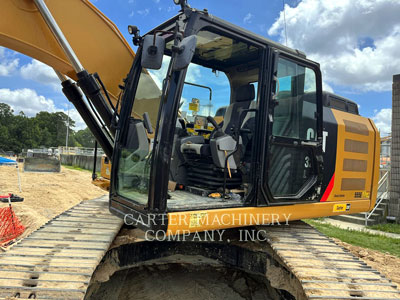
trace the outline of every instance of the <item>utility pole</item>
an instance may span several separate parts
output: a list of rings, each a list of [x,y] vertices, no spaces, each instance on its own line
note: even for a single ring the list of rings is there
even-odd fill
[[[69,126],[70,122],[69,113],[69,101],[68,103],[68,115],[67,124],[66,139],[66,149],[68,149],[68,144],[69,132]],[[66,151],[70,152],[68,150]]]
[[[388,218],[394,220],[398,223],[400,223],[400,74],[393,76],[392,101],[392,130],[391,153],[391,162],[390,185],[390,198],[388,210]]]

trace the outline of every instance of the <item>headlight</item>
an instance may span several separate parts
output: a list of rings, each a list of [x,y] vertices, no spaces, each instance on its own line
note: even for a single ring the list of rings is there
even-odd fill
[[[137,26],[135,26],[129,25],[128,28],[129,35],[130,33],[131,35],[135,34],[138,30]]]

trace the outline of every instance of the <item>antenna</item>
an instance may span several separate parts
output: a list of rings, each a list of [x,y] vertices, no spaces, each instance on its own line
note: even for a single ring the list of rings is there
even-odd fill
[[[284,26],[285,36],[286,46],[288,46],[287,37],[287,31],[286,20],[285,5],[285,0],[282,0],[283,4],[283,8],[284,22]]]

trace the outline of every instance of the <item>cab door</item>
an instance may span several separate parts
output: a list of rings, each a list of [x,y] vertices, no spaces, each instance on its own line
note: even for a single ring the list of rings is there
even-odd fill
[[[306,61],[280,54],[275,53],[273,77],[271,81],[272,91],[268,104],[267,133],[266,141],[267,143],[262,184],[263,193],[268,203],[286,203],[290,202],[315,201],[319,198],[322,175],[322,99],[321,78],[318,66]]]

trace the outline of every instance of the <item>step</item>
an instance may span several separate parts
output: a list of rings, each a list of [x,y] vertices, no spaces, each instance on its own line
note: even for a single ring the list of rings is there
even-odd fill
[[[375,211],[381,210],[385,211],[387,208],[388,204],[386,203],[380,203],[379,206],[374,206],[376,207]]]
[[[378,214],[382,214],[381,215],[386,213],[386,205],[381,205],[375,209],[375,213],[376,211]]]
[[[377,209],[376,207],[372,215],[375,216],[379,217],[377,218],[382,218],[386,215],[387,211],[387,209],[386,208],[378,207]],[[360,215],[364,215],[366,213],[359,213]]]
[[[376,209],[375,212],[371,215],[370,220],[371,218],[374,219],[378,220],[384,217],[383,216],[383,215],[379,213],[376,213]],[[352,214],[352,216],[361,217],[361,218],[365,218],[365,215],[368,213],[355,213],[357,214]]]
[[[381,205],[388,205],[389,199],[383,199],[380,204]],[[379,196],[377,199],[377,203],[379,200]]]
[[[386,210],[388,209],[389,204],[385,203],[381,203],[377,208],[377,209],[381,209]]]
[[[331,216],[330,218],[338,220],[355,224],[364,225],[365,225],[365,217],[361,217],[352,215],[339,215],[335,216]],[[379,221],[373,218],[370,218],[368,221],[368,225],[374,225],[379,223]]]

